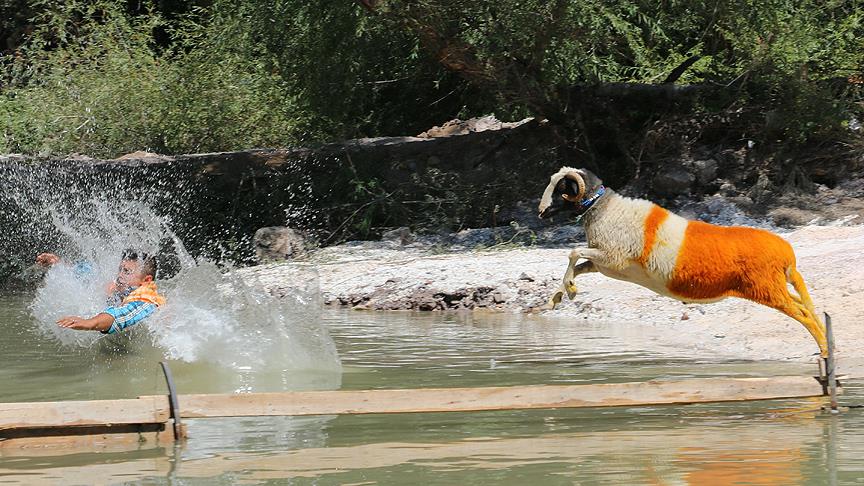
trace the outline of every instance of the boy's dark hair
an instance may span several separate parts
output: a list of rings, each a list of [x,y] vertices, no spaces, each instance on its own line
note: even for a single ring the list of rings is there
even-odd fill
[[[155,279],[158,268],[157,261],[155,255],[149,255],[148,253],[133,249],[127,249],[123,251],[121,259],[124,261],[130,260],[139,262],[140,266],[139,269],[140,273],[146,276],[149,275]]]

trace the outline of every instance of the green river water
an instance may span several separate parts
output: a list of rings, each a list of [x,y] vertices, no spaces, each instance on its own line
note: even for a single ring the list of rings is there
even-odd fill
[[[178,446],[22,452],[0,448],[0,484],[458,484],[606,484],[697,485],[716,484],[805,485],[864,484],[864,409],[854,408],[835,416],[819,410],[822,400],[802,399],[728,404],[498,412],[189,420],[189,439]],[[631,326],[515,315],[379,313],[326,310],[321,317],[339,352],[343,370],[292,370],[275,358],[258,368],[220,364],[205,359],[170,362],[180,393],[520,385],[525,384],[605,383],[710,376],[765,376],[815,373],[815,364],[730,361],[695,355],[689,350],[642,346],[656,338]],[[0,295],[0,396],[4,402],[121,398],[166,393],[158,365],[165,352],[154,345],[134,343],[118,351],[116,343],[100,342],[84,347],[61,345],[42,334],[27,308],[32,295]],[[864,389],[855,381],[847,383],[842,405],[864,404]]]

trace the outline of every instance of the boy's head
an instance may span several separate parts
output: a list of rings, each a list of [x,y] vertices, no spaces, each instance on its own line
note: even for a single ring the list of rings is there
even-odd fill
[[[132,249],[128,249],[123,252],[117,278],[116,283],[119,288],[137,287],[144,283],[149,282],[154,280],[157,270],[157,264],[155,256]]]

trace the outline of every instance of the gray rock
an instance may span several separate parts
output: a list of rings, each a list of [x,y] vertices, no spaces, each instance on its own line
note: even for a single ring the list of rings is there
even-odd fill
[[[11,153],[13,154],[0,154],[0,163],[19,163],[26,162],[26,156],[19,154]]]
[[[382,234],[382,241],[396,243],[403,246],[414,242],[415,238],[408,227],[401,227]]]
[[[718,194],[725,196],[732,196],[737,194],[738,192],[734,184],[728,181],[724,181],[720,186]]]
[[[307,242],[302,233],[287,227],[277,226],[275,227],[266,227],[258,229],[253,238],[253,242],[259,262],[270,262],[286,260],[292,260],[306,256]]]
[[[474,248],[480,246],[491,246],[508,240],[513,237],[516,232],[515,228],[509,227],[483,228],[466,229],[451,235],[449,241],[450,245],[468,248]]]
[[[771,184],[767,174],[763,173],[758,176],[757,181],[748,193],[748,196],[755,201],[760,201],[770,196],[771,194]]]
[[[698,160],[693,163],[693,166],[697,183],[701,185],[705,185],[709,184],[717,178],[718,164],[716,160],[712,159],[708,159],[704,160]]]
[[[780,227],[791,228],[798,226],[804,225],[818,218],[818,213],[804,209],[785,207],[780,207],[769,211],[767,215],[771,218],[772,223]]]
[[[690,219],[697,219],[715,224],[724,225],[739,225],[771,228],[764,222],[755,220],[750,217],[740,208],[738,204],[746,202],[743,198],[738,198],[732,199],[717,195],[703,199],[702,201],[687,204],[677,212],[681,215]]]
[[[683,169],[677,168],[676,168],[657,174],[652,181],[652,185],[655,192],[661,196],[672,197],[689,194],[696,179],[694,175]]]
[[[515,222],[520,227],[535,230],[549,226],[549,222],[539,218],[538,211],[539,198],[531,200],[520,201],[511,206],[502,207],[497,219],[499,223],[507,223],[511,224]]]
[[[470,133],[514,128],[532,119],[527,118],[518,122],[501,122],[493,115],[488,115],[483,117],[473,118],[466,120],[454,119],[445,123],[441,126],[436,126],[418,135],[417,138],[434,138],[468,134]]]

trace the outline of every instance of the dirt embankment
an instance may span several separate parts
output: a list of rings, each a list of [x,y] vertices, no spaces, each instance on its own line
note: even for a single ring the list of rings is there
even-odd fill
[[[274,292],[289,284],[283,277],[289,269],[298,265],[315,267],[319,274],[323,300],[328,304],[375,310],[432,310],[524,312],[545,302],[561,281],[571,244],[560,244],[552,248],[509,248],[505,245],[484,250],[465,250],[437,254],[422,245],[401,246],[395,243],[367,242],[332,247],[319,251],[310,262],[259,266],[244,271]],[[579,326],[579,322],[625,321],[661,333],[665,346],[672,344],[686,348],[690,353],[753,359],[812,360],[817,348],[803,326],[776,311],[744,300],[731,298],[715,304],[685,304],[653,293],[636,285],[607,278],[598,273],[578,276],[579,293],[573,301],[564,301],[558,309],[540,314]],[[804,276],[818,311],[832,314],[841,359],[845,370],[864,366],[864,291],[864,226],[823,226],[809,225],[781,235],[795,247],[799,269]]]

